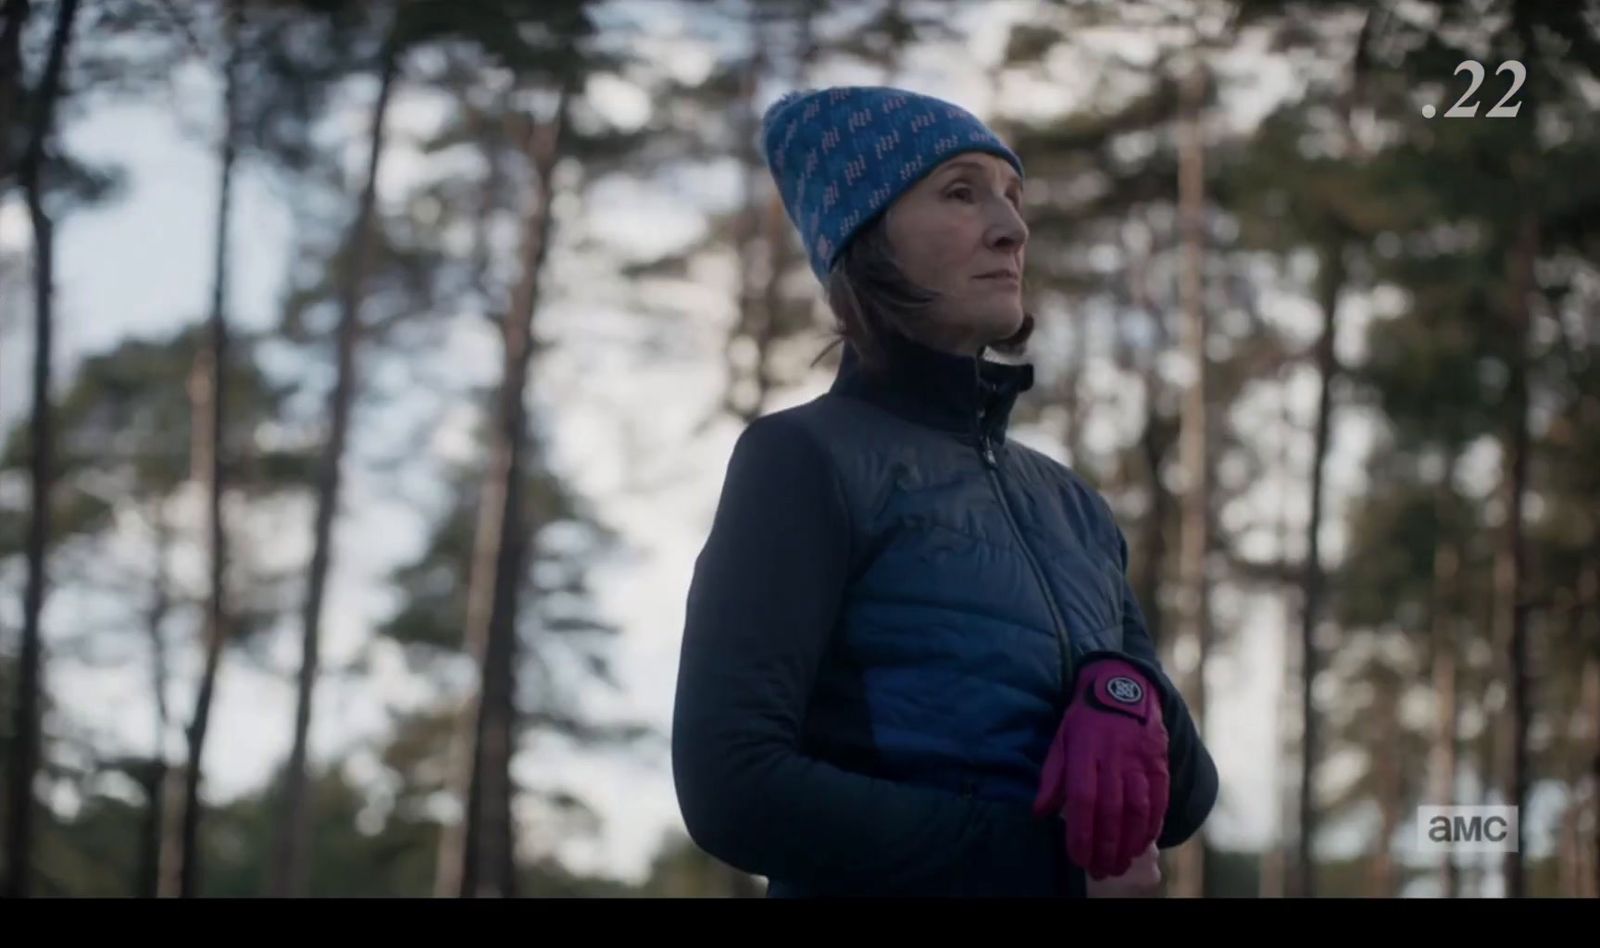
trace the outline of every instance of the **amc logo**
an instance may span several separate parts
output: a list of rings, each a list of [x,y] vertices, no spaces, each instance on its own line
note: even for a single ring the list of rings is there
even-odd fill
[[[1426,852],[1510,852],[1519,849],[1519,824],[1517,807],[1508,806],[1425,806],[1418,809],[1417,828],[1417,843],[1419,850]]]

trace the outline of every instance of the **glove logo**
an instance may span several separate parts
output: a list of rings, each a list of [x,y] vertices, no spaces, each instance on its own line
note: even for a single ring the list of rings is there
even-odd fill
[[[1119,676],[1111,679],[1106,683],[1106,689],[1111,698],[1123,704],[1138,704],[1143,698],[1143,688],[1138,682],[1131,678],[1124,676]]]

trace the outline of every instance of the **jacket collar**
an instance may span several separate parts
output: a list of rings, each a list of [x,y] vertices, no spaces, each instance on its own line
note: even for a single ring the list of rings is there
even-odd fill
[[[936,349],[896,332],[886,332],[887,371],[880,375],[868,371],[851,344],[845,343],[839,369],[830,391],[866,400],[913,422],[958,435],[964,441],[975,441],[980,432],[991,444],[1004,444],[1012,409],[1019,395],[1034,385],[1034,367],[1031,363],[1007,364],[984,359],[981,355],[960,355]]]

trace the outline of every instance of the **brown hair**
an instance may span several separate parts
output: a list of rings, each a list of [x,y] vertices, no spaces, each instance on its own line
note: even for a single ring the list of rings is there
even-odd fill
[[[835,337],[812,364],[839,342],[853,346],[865,369],[875,373],[885,367],[886,355],[882,337],[891,331],[910,336],[905,327],[916,324],[924,310],[939,297],[937,293],[911,282],[894,261],[887,235],[886,216],[881,212],[852,238],[829,273],[825,286],[827,302],[836,319],[830,334]],[[1021,327],[1012,336],[990,343],[987,348],[1012,357],[1025,353],[1036,323],[1033,313],[1025,311]]]

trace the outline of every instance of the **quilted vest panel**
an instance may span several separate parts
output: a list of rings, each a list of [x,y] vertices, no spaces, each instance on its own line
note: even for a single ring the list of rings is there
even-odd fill
[[[1061,715],[1074,660],[1090,650],[1121,648],[1124,600],[1117,531],[1103,500],[1062,465],[1011,439],[992,444],[926,427],[858,399],[829,394],[797,412],[830,453],[842,480],[853,521],[853,570],[831,649],[814,692],[806,735],[809,752],[873,775],[990,798],[1031,802],[1042,762]]]

